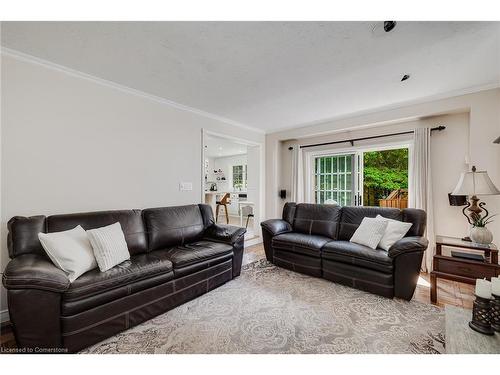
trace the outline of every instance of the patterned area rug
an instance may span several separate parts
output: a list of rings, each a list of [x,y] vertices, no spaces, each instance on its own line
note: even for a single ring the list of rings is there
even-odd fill
[[[86,349],[81,353],[444,353],[444,314],[441,308],[414,301],[393,300],[276,267],[263,259],[244,266],[242,276],[208,293],[155,318]]]

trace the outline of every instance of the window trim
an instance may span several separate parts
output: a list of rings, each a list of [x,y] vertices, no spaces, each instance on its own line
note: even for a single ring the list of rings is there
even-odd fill
[[[411,167],[411,160],[413,152],[413,143],[412,139],[388,142],[382,144],[351,146],[353,147],[333,148],[308,151],[304,152],[305,164],[304,162],[305,171],[305,203],[315,203],[314,178],[314,161],[316,157],[327,156],[333,156],[349,154],[356,154],[361,152],[380,151],[403,148],[408,148],[408,158],[409,162],[408,171],[408,180],[411,181],[412,172]],[[408,197],[412,196],[411,184],[409,182],[408,193]]]

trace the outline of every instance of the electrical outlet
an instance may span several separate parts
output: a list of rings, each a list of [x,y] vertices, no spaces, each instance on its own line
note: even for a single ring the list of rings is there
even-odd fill
[[[182,191],[191,191],[193,190],[192,183],[190,182],[180,182],[179,185],[179,190]]]

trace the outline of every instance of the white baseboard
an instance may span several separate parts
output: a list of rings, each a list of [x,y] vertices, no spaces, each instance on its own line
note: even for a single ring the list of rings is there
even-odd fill
[[[7,309],[0,311],[0,323],[4,323],[10,320],[9,318],[9,314]]]

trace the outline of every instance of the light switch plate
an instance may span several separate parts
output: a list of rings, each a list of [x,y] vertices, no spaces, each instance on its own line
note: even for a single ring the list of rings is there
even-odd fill
[[[179,185],[179,190],[182,191],[192,191],[193,189],[192,183],[190,182],[180,182]]]

